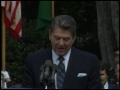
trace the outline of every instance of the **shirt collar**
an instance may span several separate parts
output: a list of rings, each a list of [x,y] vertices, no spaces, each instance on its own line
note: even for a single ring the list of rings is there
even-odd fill
[[[57,62],[55,61],[58,60],[58,56],[59,57],[52,48],[52,56],[53,62]],[[69,60],[70,52],[71,54],[71,49],[70,49],[67,54],[63,56],[65,60]]]
[[[106,82],[104,86],[104,89],[108,89],[108,82]]]

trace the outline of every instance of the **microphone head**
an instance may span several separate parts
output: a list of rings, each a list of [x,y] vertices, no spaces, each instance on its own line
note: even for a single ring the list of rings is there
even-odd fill
[[[47,60],[46,59],[45,66],[52,66],[52,61],[51,60]]]

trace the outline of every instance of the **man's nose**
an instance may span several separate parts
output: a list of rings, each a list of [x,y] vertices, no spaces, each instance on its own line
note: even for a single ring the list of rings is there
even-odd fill
[[[59,45],[63,46],[61,45],[64,45],[64,40],[62,39],[60,39],[59,44]]]

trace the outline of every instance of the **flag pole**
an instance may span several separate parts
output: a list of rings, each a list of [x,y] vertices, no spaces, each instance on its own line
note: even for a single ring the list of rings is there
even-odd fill
[[[6,66],[6,33],[4,19],[4,13],[2,8],[2,20],[1,18],[2,22],[2,70],[1,73],[2,77],[1,81],[2,79],[1,85],[2,83],[1,88],[7,88],[7,82],[10,82],[11,80],[8,73],[5,69],[7,68],[5,68]]]
[[[52,1],[52,18],[54,18],[54,1]]]
[[[6,52],[5,53],[6,49],[5,46],[6,46],[5,33],[6,33],[5,30],[4,17],[3,13],[4,15],[3,10],[2,8],[2,71],[5,71],[5,64],[6,56],[5,58]]]
[[[1,18],[2,22],[2,71],[5,71],[5,58],[6,60],[5,55],[5,49],[6,51],[5,46],[6,46],[5,39],[5,30],[4,17],[3,8],[2,11],[2,20]],[[5,89],[6,87],[6,82],[4,80],[4,76],[2,76],[2,80],[1,84],[3,85],[0,87]]]

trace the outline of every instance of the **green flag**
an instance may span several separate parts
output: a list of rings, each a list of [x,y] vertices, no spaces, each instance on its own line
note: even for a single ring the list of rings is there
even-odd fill
[[[42,36],[45,37],[48,33],[49,27],[52,17],[52,1],[39,1],[39,6],[38,13],[37,26],[37,30],[40,30]]]

